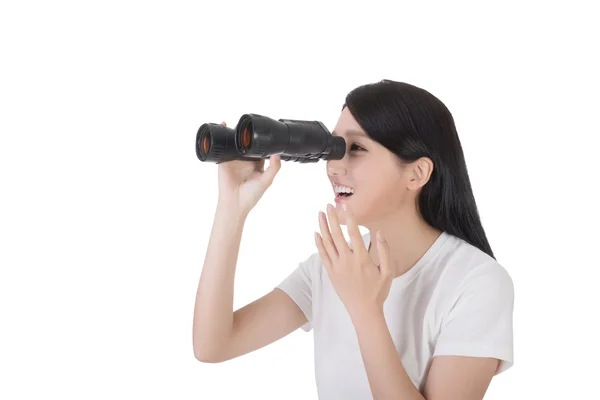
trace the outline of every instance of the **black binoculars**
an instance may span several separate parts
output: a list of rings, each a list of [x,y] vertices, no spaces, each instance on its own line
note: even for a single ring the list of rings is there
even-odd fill
[[[203,162],[213,162],[217,164],[234,160],[255,161],[279,154],[282,160],[304,163],[317,162],[321,160],[338,160],[344,158],[346,147],[344,138],[332,135],[322,122],[285,119],[276,120],[257,114],[243,114],[234,130],[217,123],[206,123],[200,126],[196,136],[195,146],[197,157]]]

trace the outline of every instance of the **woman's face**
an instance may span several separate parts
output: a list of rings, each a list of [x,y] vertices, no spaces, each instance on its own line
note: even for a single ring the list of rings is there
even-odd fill
[[[341,224],[345,224],[341,207],[342,203],[346,203],[359,225],[367,227],[380,225],[386,217],[405,206],[411,201],[407,187],[409,169],[402,166],[396,156],[385,147],[371,139],[360,126],[348,109],[344,108],[332,133],[334,135],[343,137],[346,142],[346,152],[342,160],[327,160],[327,173],[333,188],[337,214]],[[348,197],[341,197],[335,192],[338,185],[349,187],[353,190],[353,194]]]

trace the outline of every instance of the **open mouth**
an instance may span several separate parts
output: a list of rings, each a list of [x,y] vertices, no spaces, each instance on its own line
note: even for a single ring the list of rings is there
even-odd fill
[[[354,194],[354,190],[352,187],[341,185],[334,184],[334,188],[335,196],[336,201],[346,200],[347,199]]]
[[[336,193],[335,199],[335,203],[337,203],[338,204],[347,202],[349,199],[353,194],[354,193],[350,193],[340,192],[338,193]]]
[[[354,188],[349,186],[339,184],[334,182],[333,187],[335,195],[335,202],[338,203],[347,201],[354,193]]]

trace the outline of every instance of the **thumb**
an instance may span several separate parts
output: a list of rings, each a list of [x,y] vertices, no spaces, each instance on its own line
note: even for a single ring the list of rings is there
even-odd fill
[[[261,182],[267,187],[271,185],[276,175],[281,167],[281,160],[279,155],[272,155],[269,159],[269,166],[263,173],[260,178]]]
[[[382,276],[391,276],[391,269],[389,253],[389,247],[387,242],[380,231],[377,231],[377,247],[379,254],[380,264],[380,271]]]

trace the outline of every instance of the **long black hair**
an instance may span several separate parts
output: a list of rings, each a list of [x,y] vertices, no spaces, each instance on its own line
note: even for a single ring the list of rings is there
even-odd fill
[[[470,181],[462,148],[452,115],[446,106],[437,98],[426,90],[407,83],[384,79],[378,82],[359,86],[347,94],[342,110],[346,107],[369,137],[381,144],[393,153],[403,162],[411,162],[423,157],[431,158],[434,166],[430,179],[423,187],[417,202],[417,209],[424,220],[432,226],[462,239],[495,258],[480,220]]]

